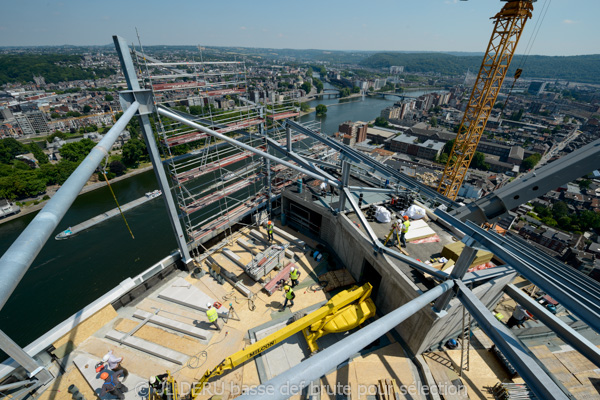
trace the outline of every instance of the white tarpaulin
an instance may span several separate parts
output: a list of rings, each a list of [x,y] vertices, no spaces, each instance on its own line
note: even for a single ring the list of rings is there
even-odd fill
[[[425,209],[415,205],[413,205],[408,208],[404,214],[408,216],[411,220],[415,220],[424,218],[426,216],[426,212]]]
[[[376,210],[375,217],[376,218],[378,222],[386,223],[391,221],[391,214],[386,208],[379,206],[378,206]]]

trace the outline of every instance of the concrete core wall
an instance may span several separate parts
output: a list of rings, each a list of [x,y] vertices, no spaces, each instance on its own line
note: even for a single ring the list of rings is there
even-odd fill
[[[377,292],[371,295],[380,315],[385,315],[419,296],[422,292],[415,284],[396,264],[401,261],[392,260],[387,256],[375,251],[366,233],[344,214],[333,215],[330,211],[319,205],[305,200],[292,191],[285,191],[282,197],[283,212],[289,213],[291,201],[323,217],[318,237],[331,248],[358,283],[363,283],[367,281],[365,274],[371,266],[381,278]],[[425,307],[395,328],[413,353],[418,354],[436,345],[451,335],[462,330],[462,305],[456,298],[451,301],[447,314],[441,316],[433,311],[431,307]],[[489,309],[501,299],[503,287],[513,279],[514,275],[493,280],[475,288],[474,292]]]

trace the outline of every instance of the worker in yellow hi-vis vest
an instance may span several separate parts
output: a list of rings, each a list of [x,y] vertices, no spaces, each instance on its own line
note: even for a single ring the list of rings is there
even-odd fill
[[[268,239],[269,241],[273,240],[273,225],[271,220],[269,220],[267,224],[267,229]]]
[[[401,228],[400,240],[402,244],[402,247],[406,247],[406,243],[405,234],[408,232],[410,225],[409,217],[406,215],[402,218],[404,218],[404,222],[402,223]]]
[[[285,296],[285,300],[282,308],[282,312],[286,307],[289,300],[290,303],[291,308],[294,304],[293,299],[295,298],[295,294],[290,286],[286,285],[284,286]]]
[[[298,281],[300,274],[300,273],[297,268],[293,267],[292,267],[290,271],[290,276],[291,284],[292,288],[298,285]]]
[[[207,303],[207,309],[206,313],[208,318],[208,322],[214,324],[214,325],[219,332],[221,329],[218,319],[218,314],[216,309],[211,303]]]

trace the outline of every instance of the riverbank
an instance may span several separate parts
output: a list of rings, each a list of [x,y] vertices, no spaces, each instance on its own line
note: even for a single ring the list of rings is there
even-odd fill
[[[22,207],[20,213],[10,216],[0,220],[0,225],[7,222],[31,213],[38,211],[44,207],[49,200],[44,200],[40,197],[38,200],[39,204]],[[116,177],[110,180],[111,183],[121,181],[152,169],[152,165],[145,165],[151,163],[145,163],[144,165],[125,174],[119,177]],[[84,186],[79,194],[82,194],[107,186],[107,182],[103,181],[97,182],[93,181],[94,175],[93,175],[85,186]],[[45,194],[51,198],[60,188],[60,186],[56,186],[52,187],[49,187]]]

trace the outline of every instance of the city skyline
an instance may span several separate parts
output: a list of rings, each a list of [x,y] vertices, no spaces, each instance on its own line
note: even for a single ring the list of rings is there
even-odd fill
[[[382,0],[367,3],[331,1],[322,3],[310,1],[295,5],[268,0],[260,3],[237,1],[228,2],[227,8],[213,3],[200,4],[182,0],[172,1],[168,7],[156,1],[122,3],[112,0],[99,3],[78,2],[74,0],[50,1],[31,0],[4,4],[6,18],[0,25],[0,46],[106,45],[111,43],[111,35],[119,34],[131,42],[137,42],[135,27],[139,31],[143,45],[198,45],[231,47],[382,51],[484,52],[494,25],[490,19],[504,4],[499,1],[475,1],[441,0],[422,2],[397,2]],[[525,30],[516,54],[564,55],[599,54],[600,50],[595,38],[600,35],[600,29],[594,19],[600,9],[600,4],[591,0],[581,0],[576,7],[565,0],[540,0],[535,3],[533,16]]]

